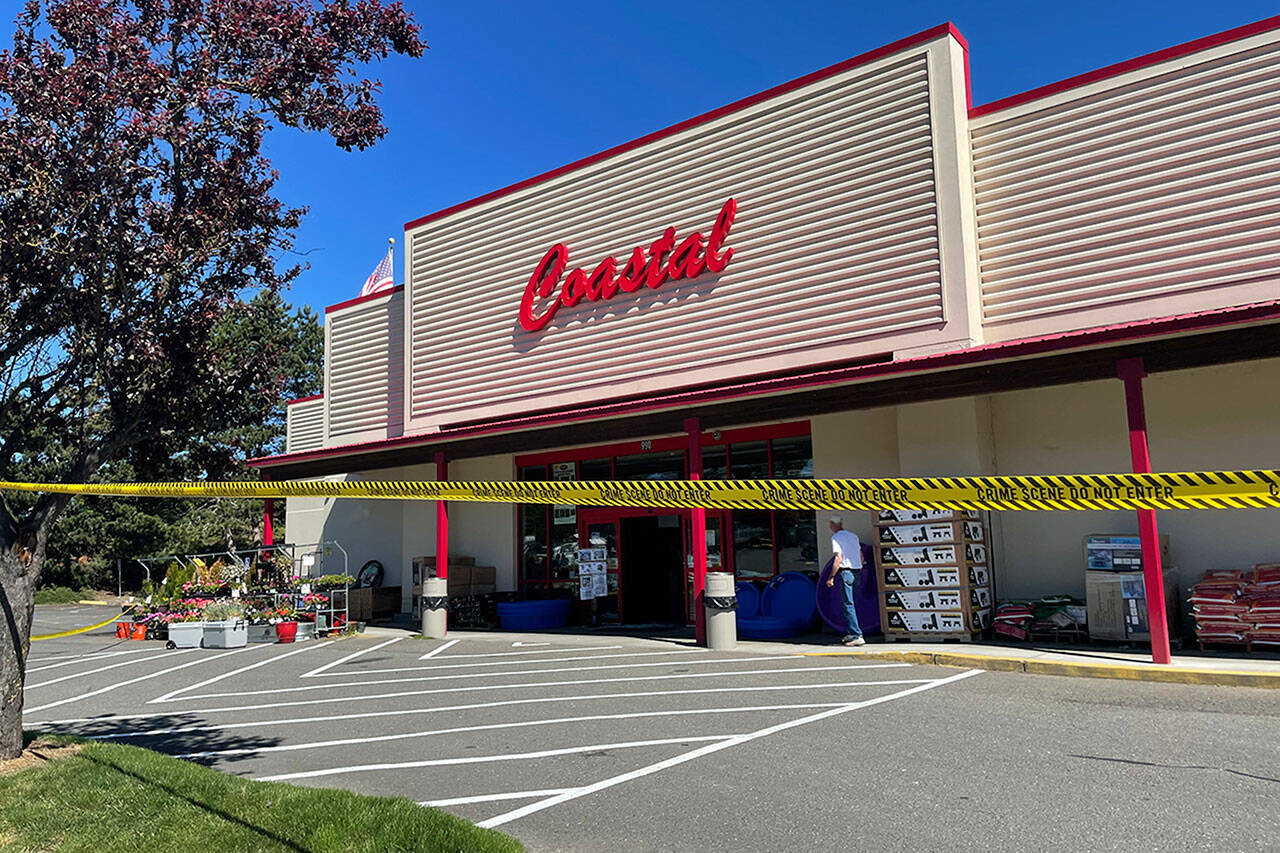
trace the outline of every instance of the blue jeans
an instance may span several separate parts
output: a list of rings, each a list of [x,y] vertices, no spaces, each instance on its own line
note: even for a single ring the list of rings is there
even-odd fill
[[[861,636],[862,632],[858,622],[854,600],[854,591],[860,576],[860,569],[842,568],[837,571],[840,586],[843,609],[848,623],[848,635],[855,637]]]

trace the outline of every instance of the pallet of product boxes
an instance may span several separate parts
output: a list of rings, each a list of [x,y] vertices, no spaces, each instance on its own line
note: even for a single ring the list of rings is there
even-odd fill
[[[1280,647],[1280,563],[1262,563],[1248,570],[1211,570],[1193,587],[1190,599],[1195,620],[1196,636],[1201,649],[1207,644],[1226,644],[1243,645],[1249,653],[1255,645]]]
[[[948,639],[969,640],[991,626],[993,598],[987,546],[987,528],[978,511],[924,510],[882,510],[871,513],[875,531],[875,566],[881,591],[881,623],[887,639],[936,641]]]
[[[450,555],[447,577],[448,628],[487,628],[497,626],[497,604],[500,597],[496,592],[496,568],[491,566],[478,566],[474,557]],[[412,559],[412,568],[414,583],[414,620],[419,619],[421,614],[421,582],[428,578],[437,577],[435,556],[423,556]]]

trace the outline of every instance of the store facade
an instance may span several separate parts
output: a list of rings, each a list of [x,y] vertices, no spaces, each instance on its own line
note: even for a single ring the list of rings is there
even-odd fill
[[[967,43],[947,24],[562,168],[406,224],[404,287],[326,310],[325,394],[290,404],[287,453],[255,462],[272,479],[666,479],[1106,472],[1132,470],[1125,391],[1145,400],[1152,460],[1158,471],[1274,467],[1280,443],[1280,20],[1265,21],[980,107],[969,104]],[[446,523],[448,551],[496,568],[496,587],[541,597],[577,591],[577,550],[600,547],[609,557],[599,616],[631,624],[689,622],[693,608],[691,570],[698,560],[751,580],[818,568],[829,554],[824,519],[796,511],[707,511],[704,546],[689,512],[454,503],[443,518],[430,503],[289,499],[285,534],[290,541],[340,540],[356,564],[377,558],[411,610],[412,560],[435,554]],[[1083,537],[1094,533],[1136,533],[1133,513],[994,513],[990,547],[999,598],[1084,592]],[[1185,586],[1206,570],[1280,559],[1280,532],[1257,509],[1217,513],[1161,512],[1159,522]],[[848,516],[848,526],[867,538],[871,520]]]

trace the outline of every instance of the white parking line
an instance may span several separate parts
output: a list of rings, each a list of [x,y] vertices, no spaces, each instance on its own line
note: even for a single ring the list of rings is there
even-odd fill
[[[420,657],[419,660],[425,660],[433,657],[437,655],[441,652],[457,644],[460,640],[455,639],[446,642],[429,651]],[[394,670],[376,670],[373,672],[396,671]]]
[[[24,685],[26,690],[32,690],[96,674],[121,667],[149,661],[165,657],[172,657],[185,652],[196,651],[192,649],[183,649],[174,651],[163,651],[148,657],[136,658],[99,667],[86,671],[58,677],[42,682]]]
[[[395,637],[370,647],[358,650],[336,660],[312,670],[299,677],[304,678],[314,677],[327,670],[347,662],[360,656],[377,650],[397,642],[401,641],[404,637]]]
[[[934,679],[907,679],[899,680],[831,682],[827,683],[700,688],[675,692],[667,690],[543,697],[444,706],[377,711],[295,718],[282,718],[244,722],[194,725],[160,729],[145,729],[96,735],[88,739],[107,740],[246,728],[259,728],[276,725],[295,727],[302,724],[393,716],[400,717],[413,714],[425,714],[556,703],[635,698],[771,691],[789,691],[872,686],[891,686],[926,683]],[[99,723],[173,716],[171,712],[59,720],[25,723],[28,728],[71,725],[88,722]],[[256,710],[264,706],[250,708],[194,710],[183,712],[189,714],[211,713],[228,710]],[[289,706],[295,703],[281,703],[265,706],[271,708]]]
[[[494,672],[470,673],[320,684],[301,687],[272,688],[264,690],[215,693],[178,697],[171,701],[188,701],[203,699],[289,694],[356,687],[452,680],[563,673],[591,672],[632,668],[639,668],[746,663],[785,660],[796,660],[796,654],[730,659],[713,659],[682,661],[677,664],[667,661],[644,663],[617,664],[601,666],[572,667]],[[820,671],[824,669],[865,668],[884,668],[910,665],[906,664],[845,665],[830,667],[802,667],[796,671]]]
[[[539,655],[563,653],[606,650],[622,649],[623,645],[604,645],[604,646],[557,648],[481,653],[451,654],[449,659],[479,658],[500,657],[530,655]]]
[[[334,641],[327,641],[314,645],[308,644],[255,663],[224,673],[217,675],[195,684],[173,690],[159,697],[149,700],[146,704],[155,704],[175,701],[176,694],[187,692],[267,665],[276,663],[283,659],[297,654],[332,645]]]
[[[34,667],[28,667],[25,672],[29,675],[34,672],[63,667],[82,662],[120,656],[151,652],[155,650],[153,646],[145,648],[136,648],[122,651],[102,652],[56,658],[41,658],[36,661],[28,658],[28,662],[34,662],[52,660],[58,660],[61,662]]]
[[[725,735],[695,736],[588,745],[521,753],[513,753],[376,764],[356,765],[257,777],[257,781],[282,781],[294,779],[314,778],[363,772],[406,769],[526,760],[593,752],[703,742],[715,742],[740,739],[744,735]]]
[[[436,664],[432,665],[382,669],[364,670],[354,673],[330,673],[328,677],[358,675],[362,676],[403,672],[431,672],[444,670],[499,666],[510,666],[525,663],[536,665],[547,663],[570,662],[589,660],[602,660],[654,656],[680,655],[694,653],[706,653],[702,648],[694,650],[666,650],[617,654],[600,654],[540,659],[536,661],[489,661],[465,663]],[[527,670],[532,673],[540,670]]]
[[[226,712],[337,703],[348,703],[374,700],[453,693],[573,686],[592,684],[611,684],[644,681],[661,681],[700,678],[720,678],[748,676],[753,675],[859,669],[902,668],[912,666],[908,664],[886,663],[873,665],[814,667],[806,667],[801,670],[779,669],[635,676],[599,679],[586,679],[528,683],[522,682],[493,685],[470,685],[380,694],[371,696],[358,694],[310,700],[297,700],[242,706],[231,706],[209,709],[193,709],[181,711],[187,714]],[[176,697],[170,704],[189,698],[204,698],[200,697]]]
[[[561,794],[576,789],[551,789],[547,790],[512,792],[505,793],[458,797],[448,799],[418,802],[418,805],[426,807],[437,807],[535,798]]]
[[[982,670],[970,670],[888,695],[838,707],[707,745],[671,758],[538,801],[478,823],[481,828],[493,828],[562,803],[584,796],[691,761],[704,756],[779,732],[860,709],[889,702],[976,675]]]
[[[684,709],[591,715],[487,724],[412,732],[260,747],[244,747],[177,754],[175,757],[187,759],[222,756],[296,751],[430,737],[452,734],[588,722],[677,716],[684,717],[824,708],[845,706],[847,702],[816,703]]]
[[[116,683],[71,697],[23,710],[24,715],[78,701],[105,693],[126,686],[144,681],[170,673],[222,658],[229,655],[238,654],[254,648],[254,646],[248,646],[208,657],[200,657],[183,664]]]

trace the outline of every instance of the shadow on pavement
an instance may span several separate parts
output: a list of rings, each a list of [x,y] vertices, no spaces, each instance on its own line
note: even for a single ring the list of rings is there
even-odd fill
[[[186,759],[195,763],[209,765],[254,758],[257,750],[282,744],[283,738],[256,734],[250,729],[224,729],[210,725],[202,718],[188,713],[175,713],[161,716],[136,719],[106,717],[102,719],[62,725],[44,731],[138,746],[175,756],[231,750],[244,751],[216,756],[199,756]]]

